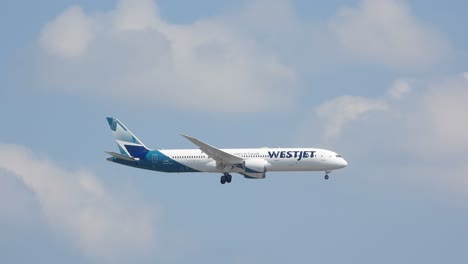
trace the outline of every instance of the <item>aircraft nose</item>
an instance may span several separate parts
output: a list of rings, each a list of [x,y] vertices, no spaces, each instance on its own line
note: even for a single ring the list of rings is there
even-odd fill
[[[347,161],[346,160],[342,158],[342,166],[345,167],[348,165]]]
[[[348,164],[346,160],[342,158],[341,157],[338,161],[338,164],[339,168],[343,168],[347,166]]]

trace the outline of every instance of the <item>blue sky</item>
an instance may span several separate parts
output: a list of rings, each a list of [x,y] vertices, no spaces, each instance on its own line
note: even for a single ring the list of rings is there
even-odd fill
[[[121,0],[117,1],[9,1],[0,11],[0,26],[3,37],[0,43],[0,119],[3,123],[0,132],[0,263],[194,263],[315,263],[466,263],[468,238],[468,167],[466,163],[468,144],[468,106],[468,79],[465,1],[440,2],[391,0],[331,1],[316,3],[309,1],[182,1]],[[192,144],[177,134],[186,133],[220,147],[304,146],[329,148],[342,154],[350,164],[347,168],[332,173],[329,181],[323,181],[323,172],[269,173],[264,181],[245,180],[237,174],[231,184],[221,186],[217,174],[164,174],[123,167],[105,161],[105,150],[116,150],[105,116],[116,116],[147,145],[156,148],[191,148]]]

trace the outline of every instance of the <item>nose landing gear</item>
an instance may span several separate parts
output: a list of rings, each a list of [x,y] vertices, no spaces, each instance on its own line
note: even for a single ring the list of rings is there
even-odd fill
[[[327,180],[329,179],[329,175],[328,174],[332,172],[330,171],[325,171],[326,175],[325,173],[324,179]]]

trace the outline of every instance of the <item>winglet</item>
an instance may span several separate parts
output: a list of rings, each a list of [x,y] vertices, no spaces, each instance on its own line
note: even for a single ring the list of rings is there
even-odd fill
[[[202,142],[197,139],[193,137],[187,135],[181,134],[180,135],[190,141],[194,144],[198,146],[200,146],[199,143]]]

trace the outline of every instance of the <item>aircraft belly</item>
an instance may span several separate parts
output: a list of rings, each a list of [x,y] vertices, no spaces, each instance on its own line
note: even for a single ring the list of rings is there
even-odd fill
[[[313,161],[315,162],[311,162],[292,160],[273,160],[268,162],[271,164],[271,165],[268,171],[320,171],[328,169],[321,162]]]
[[[201,172],[220,172],[220,170],[216,168],[215,164],[211,162],[201,161],[187,161],[183,162],[180,163],[182,163],[186,166],[187,166]]]

